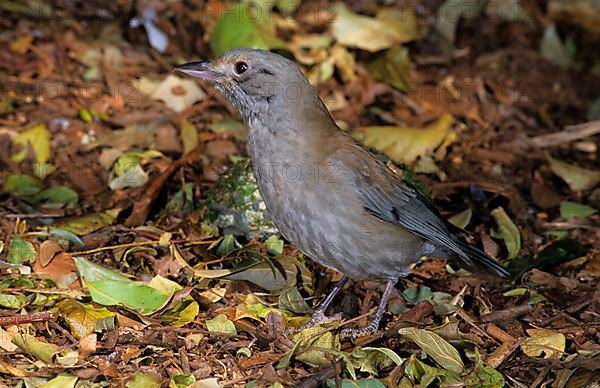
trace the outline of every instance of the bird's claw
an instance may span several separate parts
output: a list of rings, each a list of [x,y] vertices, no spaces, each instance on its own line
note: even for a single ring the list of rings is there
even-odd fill
[[[354,339],[365,336],[374,334],[378,329],[378,325],[374,324],[370,324],[364,327],[356,329],[343,329],[340,333],[340,339]]]
[[[309,321],[302,325],[297,327],[289,328],[284,332],[286,336],[297,333],[303,330],[310,328],[341,318],[341,313],[335,314],[333,316],[329,316],[325,315],[324,311],[320,310],[315,310],[311,317]]]

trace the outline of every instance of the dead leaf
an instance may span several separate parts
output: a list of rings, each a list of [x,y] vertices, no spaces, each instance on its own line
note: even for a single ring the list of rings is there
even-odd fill
[[[528,329],[527,332],[530,337],[525,339],[521,346],[521,348],[525,354],[531,357],[538,357],[544,354],[544,359],[553,358],[560,358],[565,349],[566,343],[566,337],[561,333],[556,331],[545,329]]]
[[[445,113],[436,121],[430,125],[424,128],[405,127],[393,126],[380,126],[364,127],[359,130],[357,136],[366,146],[374,148],[384,153],[394,161],[400,163],[412,163],[419,157],[432,152],[442,144],[449,145],[449,143],[444,140],[452,138],[452,133],[450,129],[454,119],[450,114]]]
[[[552,171],[566,182],[572,190],[577,191],[592,189],[593,188],[600,183],[600,171],[586,169],[575,165],[569,164],[553,158],[549,154],[546,156],[550,163],[550,167]]]
[[[195,103],[204,99],[205,93],[197,85],[194,81],[181,78],[171,74],[162,82],[158,86],[150,96],[154,99],[163,101],[167,106],[176,112],[180,112],[191,106]]]
[[[343,3],[337,3],[333,6],[336,7],[337,20],[331,24],[331,32],[338,42],[349,47],[355,47],[373,52],[390,47],[396,44],[410,41],[418,38],[416,19],[414,13],[408,11],[408,8],[401,9],[385,8],[380,10],[375,18],[357,14],[352,11],[348,6]]]

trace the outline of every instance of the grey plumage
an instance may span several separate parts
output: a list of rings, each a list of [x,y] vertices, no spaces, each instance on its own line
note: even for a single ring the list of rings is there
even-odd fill
[[[259,50],[240,49],[231,51],[212,63],[181,65],[178,69],[184,73],[214,80],[217,88],[241,113],[249,129],[248,146],[259,188],[271,217],[286,239],[316,261],[356,279],[381,279],[394,282],[408,271],[408,267],[425,254],[452,252],[468,264],[476,263],[501,276],[508,276],[509,272],[480,250],[466,243],[440,215],[429,199],[394,173],[346,134],[338,128],[316,91],[308,82],[295,63],[277,54]]]

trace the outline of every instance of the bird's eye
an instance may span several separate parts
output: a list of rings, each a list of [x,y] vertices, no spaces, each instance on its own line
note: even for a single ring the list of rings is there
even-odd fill
[[[248,69],[248,65],[244,62],[240,61],[235,64],[235,71],[238,75],[242,74]]]

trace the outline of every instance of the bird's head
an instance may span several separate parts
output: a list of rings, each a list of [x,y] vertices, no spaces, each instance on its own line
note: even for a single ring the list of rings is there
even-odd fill
[[[268,51],[253,49],[235,49],[212,61],[191,62],[177,66],[175,70],[193,77],[212,81],[220,92],[237,108],[248,123],[252,123],[253,119],[269,113],[274,108],[278,111],[292,110],[303,102],[314,103],[315,98],[319,98],[315,90],[308,82],[297,65],[292,61],[278,54]]]

